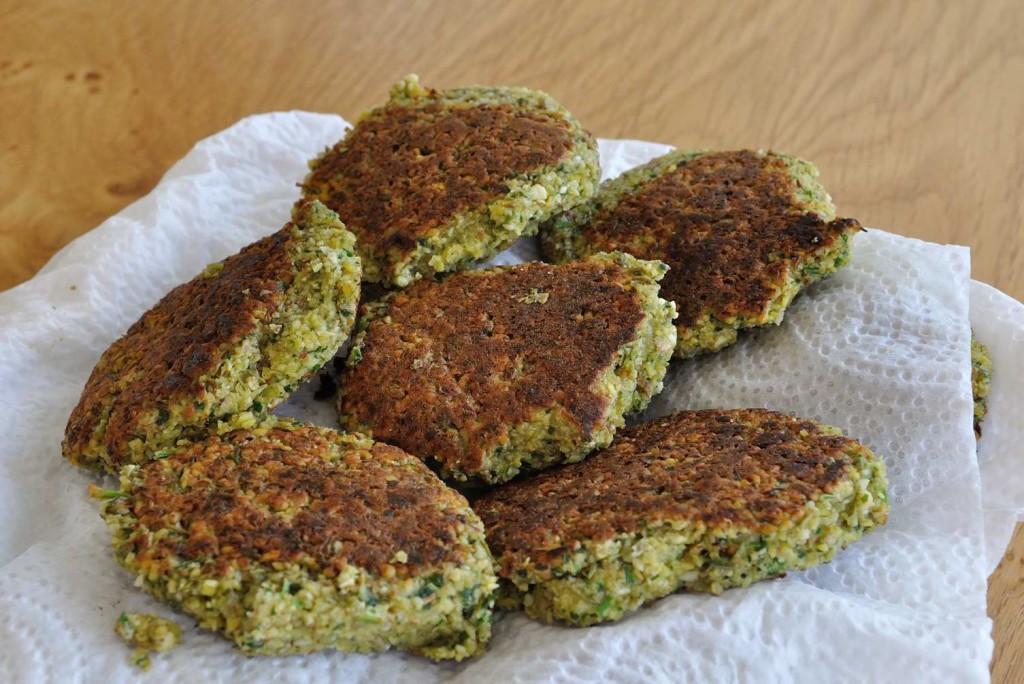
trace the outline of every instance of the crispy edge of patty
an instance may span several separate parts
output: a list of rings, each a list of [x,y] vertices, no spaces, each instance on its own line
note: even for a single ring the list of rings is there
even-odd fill
[[[628,467],[637,481],[619,487],[646,489],[669,486],[655,474],[639,467],[661,458],[662,465],[678,465],[673,456],[687,457],[687,452],[650,443],[631,453],[631,439],[646,428],[642,425],[627,430],[615,444],[584,463],[554,470],[492,492],[473,503],[487,526],[488,540],[497,558],[501,580],[498,607],[522,611],[535,619],[583,626],[620,619],[630,611],[680,589],[717,593],[830,561],[839,550],[888,519],[888,500],[884,462],[863,445],[843,437],[837,428],[761,410],[688,412],[690,416],[716,418],[730,413],[756,432],[759,421],[781,421],[801,439],[820,442],[825,452],[841,455],[841,468],[827,467],[802,506],[788,505],[772,512],[771,520],[754,525],[737,525],[728,517],[694,509],[689,515],[643,507],[634,525],[616,526],[614,520],[630,513],[630,492],[608,499],[606,521],[592,521],[599,533],[573,532],[573,508],[563,511],[551,500],[571,502],[579,486],[615,486],[615,471]],[[685,492],[698,502],[713,501],[718,486],[714,478],[740,476],[727,468],[697,475],[712,483],[703,491]],[[778,448],[779,437],[764,433],[749,435],[768,449]],[[794,476],[807,475],[826,461],[819,458],[817,464],[804,463],[795,466]],[[533,510],[525,494],[535,493],[544,510]],[[495,535],[497,525],[501,538],[513,541],[516,548],[509,551]],[[536,522],[550,519],[561,532]],[[703,465],[699,455],[691,462],[695,468]],[[670,425],[676,416],[660,419]],[[613,462],[622,457],[628,458],[627,464]]]
[[[854,219],[837,219],[831,198],[819,181],[817,168],[809,162],[792,156],[769,152],[720,152],[676,150],[625,172],[616,178],[605,182],[591,200],[543,224],[540,231],[542,251],[545,259],[558,263],[579,258],[593,251],[612,247],[629,251],[628,244],[594,245],[589,243],[582,229],[596,217],[613,215],[619,203],[687,163],[711,155],[737,155],[752,154],[762,159],[782,163],[793,186],[792,205],[794,223],[798,219],[808,224],[804,232],[814,232],[818,223],[833,236],[824,238],[817,236],[820,247],[806,251],[797,258],[786,258],[787,266],[776,275],[767,300],[726,312],[715,311],[704,307],[692,322],[677,320],[679,331],[676,357],[685,358],[721,350],[737,341],[740,330],[772,324],[780,324],[790,303],[803,288],[830,275],[848,262],[853,235],[863,229]],[[658,248],[637,255],[646,258],[658,258]],[[662,253],[661,258],[678,270],[679,265]]]
[[[364,437],[272,417],[257,427],[225,434],[185,448],[161,460],[122,469],[120,490],[91,489],[94,498],[106,499],[102,513],[112,534],[116,561],[135,577],[137,587],[195,617],[202,627],[223,633],[248,655],[283,655],[332,648],[354,652],[374,652],[396,647],[434,659],[461,659],[482,653],[490,636],[496,578],[480,520],[460,494],[448,488],[415,457]],[[296,498],[317,491],[312,483],[290,478],[285,465],[315,464],[321,458],[325,464],[315,470],[339,471],[376,480],[378,504],[436,508],[437,525],[455,526],[441,558],[419,562],[401,547],[383,563],[376,557],[359,560],[359,544],[348,551],[352,562],[339,562],[335,547],[347,545],[339,539],[330,550],[308,539],[303,526],[305,509],[293,510]],[[380,520],[363,519],[366,529],[358,530],[344,501],[322,501],[328,508],[325,521],[310,517],[308,532],[316,538],[332,520],[351,531],[380,535],[395,527],[384,510],[373,512]],[[230,547],[234,524],[251,526],[261,507],[270,526],[244,533],[271,536],[261,558]],[[236,492],[218,493],[213,481],[203,482],[204,475],[236,459],[237,474],[249,489],[236,490],[249,501],[240,508],[224,502]],[[196,486],[214,487],[199,511],[181,511],[163,500],[170,489],[186,491]],[[399,547],[432,524],[429,515],[412,526],[402,524],[393,543]],[[199,537],[212,539],[207,554],[194,558],[181,557]],[[420,498],[393,502],[379,497],[399,496]],[[252,448],[265,452],[262,461]],[[330,566],[315,559],[329,557]]]
[[[452,108],[490,107],[512,107],[550,117],[553,125],[566,127],[570,145],[558,160],[523,173],[513,174],[502,182],[505,191],[486,200],[482,206],[466,206],[441,220],[431,231],[416,238],[415,244],[387,246],[382,255],[376,246],[359,239],[357,248],[363,260],[364,280],[381,282],[390,287],[405,287],[422,277],[455,270],[463,270],[491,257],[510,245],[521,236],[535,234],[539,223],[584,201],[596,192],[601,177],[596,140],[579,123],[575,117],[544,92],[525,89],[475,86],[439,91],[422,87],[414,74],[393,85],[388,103],[362,114],[355,127],[387,111],[390,106],[419,107],[434,104]],[[330,202],[331,189],[316,179],[317,168],[345,147],[352,131],[343,140],[310,162],[310,171],[303,183],[304,196]]]
[[[258,418],[285,399],[301,381],[329,360],[347,338],[354,323],[361,281],[360,259],[354,253],[355,238],[338,219],[337,215],[316,201],[301,208],[293,222],[222,261],[208,265],[196,278],[170,291],[100,357],[69,420],[62,446],[64,456],[77,465],[115,473],[125,463],[139,463],[158,456],[182,439],[198,439],[210,431],[252,426]]]
[[[521,472],[544,469],[558,463],[579,461],[594,450],[610,443],[616,430],[624,424],[624,415],[644,409],[663,386],[663,379],[675,344],[674,305],[658,296],[658,282],[667,270],[663,263],[637,259],[625,253],[601,253],[585,260],[621,272],[623,290],[636,293],[641,314],[629,338],[620,346],[586,390],[600,410],[596,413],[577,402],[587,416],[586,425],[564,405],[536,406],[497,435],[497,442],[485,446],[478,465],[470,467],[435,453],[416,453],[421,457],[438,465],[443,477],[469,483],[496,484],[510,480]],[[349,431],[375,434],[375,424],[360,417],[365,391],[350,397],[351,375],[358,372],[366,346],[374,344],[367,334],[392,335],[390,309],[399,293],[391,294],[363,308],[347,364],[348,376],[342,378],[337,404],[341,424]],[[496,276],[518,267],[499,267],[462,274],[467,278]],[[532,293],[520,298],[518,304],[529,306],[546,304],[547,293]],[[397,436],[378,431],[378,438],[387,441]],[[409,443],[401,443],[413,453],[421,451]],[[390,373],[392,379],[402,377],[399,373]]]
[[[976,438],[980,439],[982,433],[981,424],[988,411],[988,397],[990,393],[993,369],[990,353],[986,346],[977,340],[972,328],[971,335],[971,372],[972,394],[974,402],[973,413],[973,422]]]

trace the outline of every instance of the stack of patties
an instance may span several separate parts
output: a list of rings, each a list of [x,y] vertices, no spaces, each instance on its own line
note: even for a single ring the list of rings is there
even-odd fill
[[[600,252],[620,249],[640,258],[661,260],[671,268],[662,286],[665,294],[679,309],[677,357],[687,357],[717,351],[735,342],[741,329],[781,322],[788,305],[803,287],[832,273],[849,260],[851,237],[862,228],[854,219],[836,219],[834,206],[818,179],[817,168],[804,160],[769,152],[702,152],[674,151],[605,182],[592,200],[543,224],[540,235],[545,257],[558,263]]]
[[[103,510],[114,536],[117,559],[145,590],[195,616],[202,626],[222,632],[247,653],[301,653],[328,647],[360,652],[399,647],[437,659],[459,659],[481,653],[489,636],[496,579],[479,520],[461,495],[449,489],[421,462],[397,448],[267,415],[338,351],[352,329],[362,280],[401,287],[427,275],[472,266],[592,195],[599,179],[596,144],[569,113],[543,93],[511,88],[463,88],[439,93],[421,88],[413,76],[394,87],[390,103],[367,114],[342,142],[315,161],[290,225],[201,273],[167,295],[101,357],[68,424],[63,453],[76,464],[121,474],[121,489],[94,492],[110,500]],[[654,324],[645,310],[616,337],[613,353],[638,338],[637,351],[627,348],[610,363],[621,374],[590,403],[586,432],[610,433],[624,410],[605,401],[642,405],[659,387],[675,330],[663,325],[660,353],[647,348]],[[654,295],[664,268],[621,257],[594,271],[628,294],[607,303],[627,311],[657,304],[656,321],[671,319],[673,308]]]
[[[64,455],[75,464],[120,473],[121,489],[93,491],[108,501],[103,512],[113,535],[116,560],[135,576],[135,585],[195,617],[201,626],[224,633],[248,654],[305,653],[322,647],[363,652],[399,647],[437,659],[460,659],[480,653],[489,637],[496,580],[480,522],[461,495],[447,488],[423,463],[397,448],[266,415],[337,352],[352,331],[360,290],[360,263],[353,236],[333,213],[316,200],[298,209],[294,222],[202,272],[164,297],[102,355],[67,426]]]
[[[483,518],[502,581],[499,607],[522,610],[533,618],[582,626],[619,618],[636,607],[681,589],[716,593],[829,561],[837,551],[886,520],[888,509],[884,463],[864,446],[845,437],[835,428],[759,409],[686,412],[620,431],[614,442],[579,463],[557,467],[492,490],[473,504]],[[780,322],[789,303],[804,286],[831,274],[848,261],[852,235],[861,229],[853,219],[838,219],[812,164],[776,153],[744,152],[673,152],[603,184],[595,197],[541,226],[544,255],[565,267],[616,250],[669,265],[661,291],[679,307],[677,357],[718,351],[736,340],[739,329]]]
[[[516,88],[425,89],[411,76],[393,87],[389,102],[365,114],[340,142],[312,161],[291,223],[170,292],[101,357],[68,424],[63,453],[73,463],[120,474],[120,488],[92,492],[103,499],[117,559],[141,588],[228,637],[246,654],[290,654],[326,648],[363,652],[400,648],[432,658],[458,660],[484,652],[501,575],[501,605],[540,619],[582,625],[618,618],[639,605],[682,588],[716,592],[829,560],[836,551],[886,519],[885,467],[869,450],[829,427],[761,410],[688,412],[624,430],[625,420],[660,393],[670,358],[714,351],[734,341],[738,329],[777,321],[800,288],[843,265],[857,222],[838,219],[810,164],[772,153],[671,153],[600,187],[596,142],[569,113],[543,93]],[[362,279],[381,291],[364,302],[336,401],[344,433],[267,415],[337,352],[353,329]],[[558,261],[467,271],[542,225],[544,253]],[[441,480],[492,488],[472,507]]]

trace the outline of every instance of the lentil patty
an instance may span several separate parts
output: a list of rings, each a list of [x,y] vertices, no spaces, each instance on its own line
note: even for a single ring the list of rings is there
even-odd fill
[[[236,431],[185,447],[160,460],[122,470],[120,490],[98,494],[111,499],[103,512],[114,537],[115,558],[136,577],[136,585],[196,617],[203,627],[223,632],[248,654],[304,653],[324,648],[363,652],[398,647],[438,658],[461,658],[481,652],[489,636],[495,577],[480,522],[461,495],[445,486],[422,462],[396,448],[354,435],[272,418],[257,428]]]
[[[63,455],[78,465],[115,472],[124,464],[144,462],[173,447],[179,439],[200,439],[208,430],[247,426],[287,397],[302,380],[331,358],[348,336],[354,322],[360,287],[360,260],[354,253],[354,238],[333,213],[317,201],[304,206],[285,228],[256,242],[223,261],[209,265],[199,276],[169,292],[102,355],[69,419],[63,444]]]
[[[413,75],[394,85],[389,102],[365,114],[343,139],[310,164],[311,172],[301,186],[305,198],[318,198],[337,212],[357,237],[366,280],[403,287],[424,275],[464,268],[489,258],[525,234],[535,234],[538,222],[575,205],[595,193],[599,178],[596,142],[565,109],[544,93],[518,88],[467,87],[443,91],[423,88]]]
[[[520,608],[535,619],[585,625],[620,618],[632,609],[682,588],[715,593],[828,561],[836,551],[886,521],[888,509],[884,463],[861,444],[843,437],[837,429],[761,409],[687,411],[623,430],[613,444],[581,463],[564,466],[512,483],[483,495],[473,506],[483,519],[502,583],[499,606]]]
[[[971,372],[972,392],[974,403],[973,418],[976,437],[981,438],[981,424],[988,410],[988,398],[991,388],[993,366],[987,347],[977,340],[972,329],[971,346]]]
[[[339,393],[339,412],[345,429],[364,432],[438,464],[444,477],[493,483],[506,481],[523,469],[538,469],[560,462],[578,460],[607,443],[627,412],[641,410],[659,390],[675,340],[672,304],[659,298],[657,281],[664,275],[665,265],[617,253],[559,266],[535,262],[453,275],[440,282],[422,281],[364,310]]]
[[[677,356],[684,357],[716,351],[734,342],[740,329],[780,322],[790,301],[806,285],[832,273],[849,259],[851,236],[862,228],[854,219],[836,219],[831,199],[817,180],[818,170],[807,162],[780,154],[748,151],[724,152],[675,151],[603,184],[594,199],[542,225],[541,238],[545,258],[559,262],[602,251],[623,250],[640,258],[663,260],[671,269],[663,284],[665,297],[675,302],[679,310]]]

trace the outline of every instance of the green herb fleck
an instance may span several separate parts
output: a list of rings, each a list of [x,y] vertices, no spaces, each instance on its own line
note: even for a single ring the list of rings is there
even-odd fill
[[[129,494],[121,490],[110,490],[101,488],[95,485],[90,485],[89,490],[90,497],[94,499],[109,500],[127,497]],[[126,614],[122,613],[118,620],[127,620]]]
[[[151,660],[148,651],[142,648],[138,648],[133,651],[131,655],[131,660],[134,665],[145,671],[149,670],[151,666]]]
[[[477,593],[480,587],[480,583],[472,585],[474,586],[464,589],[461,593],[461,597],[463,605],[468,608],[475,607]]]

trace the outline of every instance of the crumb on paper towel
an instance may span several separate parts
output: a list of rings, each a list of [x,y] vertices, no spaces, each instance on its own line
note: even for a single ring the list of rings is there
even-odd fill
[[[114,628],[115,633],[128,644],[137,646],[131,656],[131,662],[144,670],[149,670],[151,663],[148,651],[167,652],[180,644],[181,628],[172,621],[152,614],[122,612],[115,623]]]

